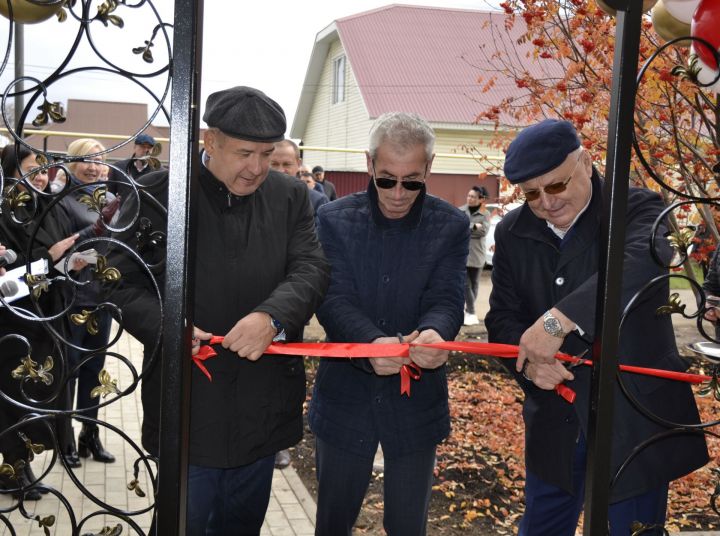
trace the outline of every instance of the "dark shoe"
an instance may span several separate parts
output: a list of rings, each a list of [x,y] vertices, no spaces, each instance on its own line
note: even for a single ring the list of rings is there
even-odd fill
[[[77,451],[75,448],[68,448],[63,455],[66,465],[71,468],[78,468],[82,466],[82,464]]]
[[[0,488],[7,490],[21,488],[26,488],[34,482],[29,480],[24,467],[16,472],[17,478],[11,478],[5,475],[0,478]],[[24,500],[29,501],[36,501],[41,500],[42,496],[39,490],[35,488],[29,489],[24,492]],[[19,500],[20,496],[20,491],[14,491],[12,494],[14,498]]]
[[[82,466],[77,450],[76,444],[73,436],[72,436],[70,445],[66,446],[64,453],[61,454],[65,461],[66,467],[74,468],[78,468]]]
[[[105,463],[114,463],[115,457],[104,448],[100,440],[98,426],[83,425],[78,440],[79,449],[78,450],[80,457],[87,458],[92,453],[94,460]]]
[[[287,467],[290,463],[290,456],[289,451],[286,449],[281,451],[276,454],[275,463],[275,468],[281,469]]]

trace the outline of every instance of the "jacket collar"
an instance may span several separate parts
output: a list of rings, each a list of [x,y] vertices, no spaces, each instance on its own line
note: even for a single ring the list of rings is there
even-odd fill
[[[391,219],[384,216],[379,207],[379,199],[374,181],[370,178],[367,191],[370,202],[371,213],[373,221],[380,228],[394,229],[405,228],[411,229],[417,227],[421,220],[422,214],[422,210],[426,194],[426,188],[424,185],[409,212],[406,216],[398,219]]]

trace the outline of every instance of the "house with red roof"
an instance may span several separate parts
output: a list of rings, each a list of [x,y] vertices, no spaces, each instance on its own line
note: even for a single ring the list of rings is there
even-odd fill
[[[364,155],[371,123],[382,113],[393,111],[414,112],[426,118],[434,128],[437,136],[433,174],[429,180],[429,190],[455,204],[463,204],[469,187],[476,184],[486,186],[493,197],[498,193],[498,178],[503,162],[503,152],[488,145],[495,131],[492,122],[478,120],[478,114],[510,95],[522,96],[513,79],[500,74],[489,91],[484,91],[478,77],[487,75],[488,57],[501,45],[507,50],[515,50],[515,57],[524,58],[527,46],[517,42],[524,29],[521,23],[511,30],[506,29],[504,12],[397,5],[390,5],[336,20],[317,34],[291,131],[289,136],[302,140],[304,162],[312,166],[321,164],[342,195],[366,188],[368,180]],[[316,151],[311,147],[359,149],[355,152]],[[516,126],[508,118],[503,128],[512,129]]]

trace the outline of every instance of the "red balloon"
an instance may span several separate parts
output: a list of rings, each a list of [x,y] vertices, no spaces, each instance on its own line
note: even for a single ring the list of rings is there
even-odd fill
[[[701,0],[693,16],[691,26],[691,35],[702,39],[710,43],[716,53],[720,48],[720,32],[717,31],[720,26],[720,3],[716,0]],[[716,70],[718,69],[718,63],[715,54],[704,44],[693,40],[692,48],[705,65]]]

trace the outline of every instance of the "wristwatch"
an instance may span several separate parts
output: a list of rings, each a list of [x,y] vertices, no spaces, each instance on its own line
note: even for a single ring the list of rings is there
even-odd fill
[[[271,327],[276,330],[276,334],[273,339],[273,342],[284,341],[286,340],[285,331],[281,323],[277,320],[274,317],[270,316],[270,321]]]
[[[559,338],[563,338],[567,336],[567,334],[562,328],[560,321],[549,311],[546,311],[543,316],[543,327],[546,333]]]

